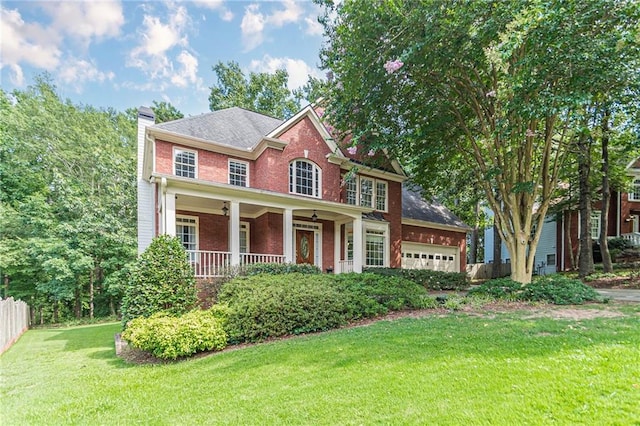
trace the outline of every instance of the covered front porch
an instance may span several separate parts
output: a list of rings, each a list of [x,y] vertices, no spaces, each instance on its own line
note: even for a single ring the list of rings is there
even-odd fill
[[[165,177],[158,186],[157,197],[158,202],[157,219],[158,233],[178,236],[184,245],[197,278],[212,278],[226,275],[251,264],[260,263],[304,263],[316,265],[323,271],[332,273],[361,272],[365,261],[365,227],[362,215],[368,211],[360,207],[284,194],[277,194],[249,188],[236,188],[229,185],[212,184],[207,186],[179,180],[168,181]]]

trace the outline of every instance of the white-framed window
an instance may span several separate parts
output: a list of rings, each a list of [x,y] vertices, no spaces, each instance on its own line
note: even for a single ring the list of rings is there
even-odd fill
[[[385,240],[386,236],[384,231],[380,230],[367,229],[365,243],[366,247],[365,264],[368,267],[381,267],[385,266]]]
[[[240,253],[250,253],[250,224],[247,222],[240,222],[240,233],[239,237],[240,245]]]
[[[640,178],[633,180],[631,191],[629,193],[629,201],[640,201]]]
[[[375,201],[376,210],[381,211],[387,211],[387,182],[385,181],[377,180],[376,183],[375,197],[376,203]]]
[[[387,181],[374,179],[369,177],[359,176],[352,176],[345,179],[345,203],[352,205],[359,205],[365,207],[370,207],[376,210],[386,212],[388,201],[388,185]]]
[[[228,164],[228,169],[229,173],[228,178],[228,183],[232,185],[244,187],[249,187],[249,165],[247,162],[233,159],[229,159]]]
[[[591,213],[591,238],[594,240],[599,238],[600,237],[601,227],[601,214],[599,210],[593,210]]]
[[[198,217],[188,216],[176,216],[176,235],[180,240],[186,250],[198,250]]]
[[[289,168],[289,192],[295,194],[310,196],[319,198],[321,193],[321,169],[314,163],[307,160],[299,159],[291,162]]]
[[[358,182],[356,176],[351,176],[346,179],[345,183],[346,199],[346,203],[352,205],[358,205]]]
[[[196,178],[197,176],[197,152],[180,148],[174,148],[174,174],[181,177]]]

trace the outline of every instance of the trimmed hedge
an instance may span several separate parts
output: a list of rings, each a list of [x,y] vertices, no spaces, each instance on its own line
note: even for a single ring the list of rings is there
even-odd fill
[[[439,271],[424,269],[411,269],[389,268],[368,268],[364,271],[385,276],[398,276],[411,280],[424,287],[425,289],[438,291],[443,290],[463,290],[468,288],[470,283],[469,279],[466,273],[460,273]]]
[[[166,312],[160,312],[148,317],[139,317],[131,320],[126,330],[122,333],[122,337],[134,347],[149,352],[160,359],[174,359],[191,355],[198,352],[224,349],[227,344],[227,337],[224,327],[229,310],[222,306],[217,306],[205,311],[203,310],[192,311],[180,316],[173,316]]]
[[[271,275],[265,274],[237,278],[224,284],[219,294],[219,301],[228,305],[231,310],[226,328],[230,341],[234,343],[263,340],[284,335],[326,330],[338,327],[356,319],[372,317],[386,313],[390,310],[412,308],[431,307],[435,304],[434,299],[428,296],[425,289],[413,282],[399,277],[386,277],[370,273],[333,275],[292,273],[284,275]]]
[[[500,299],[541,302],[545,302],[559,305],[578,304],[601,300],[599,294],[592,288],[586,285],[577,279],[573,279],[557,274],[535,278],[531,283],[523,285],[508,278],[490,280],[475,288],[469,291],[469,295],[488,295]]]
[[[252,264],[248,265],[241,271],[239,275],[244,276],[249,276],[263,274],[268,274],[275,275],[292,273],[311,274],[320,274],[322,271],[317,266],[309,264],[279,263],[259,263],[257,264]]]

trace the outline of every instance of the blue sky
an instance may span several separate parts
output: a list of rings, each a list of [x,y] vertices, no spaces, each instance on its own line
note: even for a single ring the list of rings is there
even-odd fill
[[[194,0],[190,1],[4,1],[0,3],[1,10],[0,37],[0,77],[2,90],[24,89],[33,83],[34,76],[47,72],[51,75],[61,96],[75,103],[121,110],[151,104],[153,100],[170,102],[187,116],[207,112],[210,88],[217,80],[212,68],[218,61],[237,61],[244,71],[271,72],[284,67],[289,73],[289,87],[293,89],[305,84],[308,74],[323,78],[324,74],[319,68],[319,51],[323,43],[322,28],[316,21],[321,9],[310,1],[285,0],[281,1]]]

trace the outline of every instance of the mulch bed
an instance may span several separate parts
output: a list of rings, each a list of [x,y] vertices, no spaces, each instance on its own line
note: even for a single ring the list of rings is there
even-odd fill
[[[594,288],[603,289],[640,289],[640,276],[638,277],[614,277],[598,279],[591,281],[586,282],[587,285]]]

